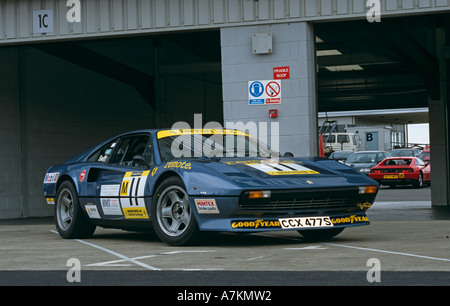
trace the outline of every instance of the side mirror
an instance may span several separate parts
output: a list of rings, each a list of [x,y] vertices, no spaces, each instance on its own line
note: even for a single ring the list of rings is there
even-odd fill
[[[293,153],[289,152],[285,152],[287,153],[284,153],[283,157],[294,157]]]
[[[133,157],[133,161],[138,164],[141,165],[143,165],[147,167],[148,168],[150,168],[150,166],[146,160],[142,155],[138,154],[134,156]]]

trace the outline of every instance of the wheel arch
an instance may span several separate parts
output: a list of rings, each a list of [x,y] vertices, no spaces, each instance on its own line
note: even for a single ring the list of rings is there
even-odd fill
[[[72,177],[68,174],[63,174],[58,180],[57,185],[56,183],[55,194],[56,194],[60,186],[63,182],[68,181],[73,184],[73,185],[78,194],[79,192],[78,185],[77,185]]]
[[[165,180],[170,177],[178,177],[183,183],[184,187],[187,193],[186,186],[186,185],[183,180],[183,179],[177,172],[173,171],[166,171],[159,176],[154,184],[152,192],[153,196],[160,184]]]

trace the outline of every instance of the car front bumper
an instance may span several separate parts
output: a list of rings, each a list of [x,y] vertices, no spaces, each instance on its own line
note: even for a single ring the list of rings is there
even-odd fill
[[[364,212],[373,204],[376,194],[347,196],[341,197],[345,194],[344,190],[334,198],[319,193],[313,198],[309,199],[304,198],[300,200],[279,196],[275,199],[254,201],[246,201],[241,197],[220,197],[210,198],[190,197],[190,203],[201,231],[209,231],[246,232],[292,230],[302,230],[349,227],[353,226],[370,225],[369,219]],[[209,203],[209,209],[204,208],[204,203]]]

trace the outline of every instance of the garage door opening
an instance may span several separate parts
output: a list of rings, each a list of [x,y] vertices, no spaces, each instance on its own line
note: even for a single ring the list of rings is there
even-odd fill
[[[428,120],[417,119],[413,114],[406,116],[404,124],[430,123],[430,138],[433,163],[431,197],[433,206],[447,206],[449,189],[448,179],[450,175],[448,167],[449,156],[448,109],[448,94],[449,84],[446,80],[446,76],[449,72],[448,57],[447,53],[450,45],[449,14],[420,15],[422,16],[384,18],[378,23],[371,23],[364,20],[315,24],[316,45],[318,72],[318,110],[323,113],[336,112],[365,111],[366,115],[373,111],[371,118],[374,124],[397,124],[392,114],[377,118],[376,113],[382,110],[395,112],[400,109],[428,109]]]

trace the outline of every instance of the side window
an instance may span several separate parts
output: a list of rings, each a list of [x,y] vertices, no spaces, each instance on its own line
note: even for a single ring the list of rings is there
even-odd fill
[[[114,155],[111,159],[109,163],[114,164],[120,164],[124,156],[128,149],[130,142],[130,138],[126,138],[121,141]]]
[[[349,143],[350,141],[349,136],[347,135],[337,135],[337,142],[340,143]]]
[[[117,139],[113,141],[104,146],[91,155],[88,160],[90,162],[95,162],[108,163],[112,155],[117,144],[118,140]]]
[[[146,149],[147,145],[149,141],[149,136],[145,135],[146,136],[140,136],[133,139],[132,144],[131,142],[128,150],[125,155],[122,162],[128,165],[133,165],[133,158],[135,155],[139,155],[144,156],[144,153]]]
[[[148,135],[140,135],[124,138],[122,139],[109,163],[114,164],[125,166],[136,167],[142,167],[146,165],[136,163],[132,158],[136,155],[140,155],[147,159],[148,164],[152,164],[153,160],[153,147],[148,148],[150,136]]]
[[[335,143],[336,141],[336,136],[334,135],[330,135],[328,139],[328,143]]]
[[[384,154],[383,153],[379,153],[377,156],[376,162],[381,162],[384,158]]]

